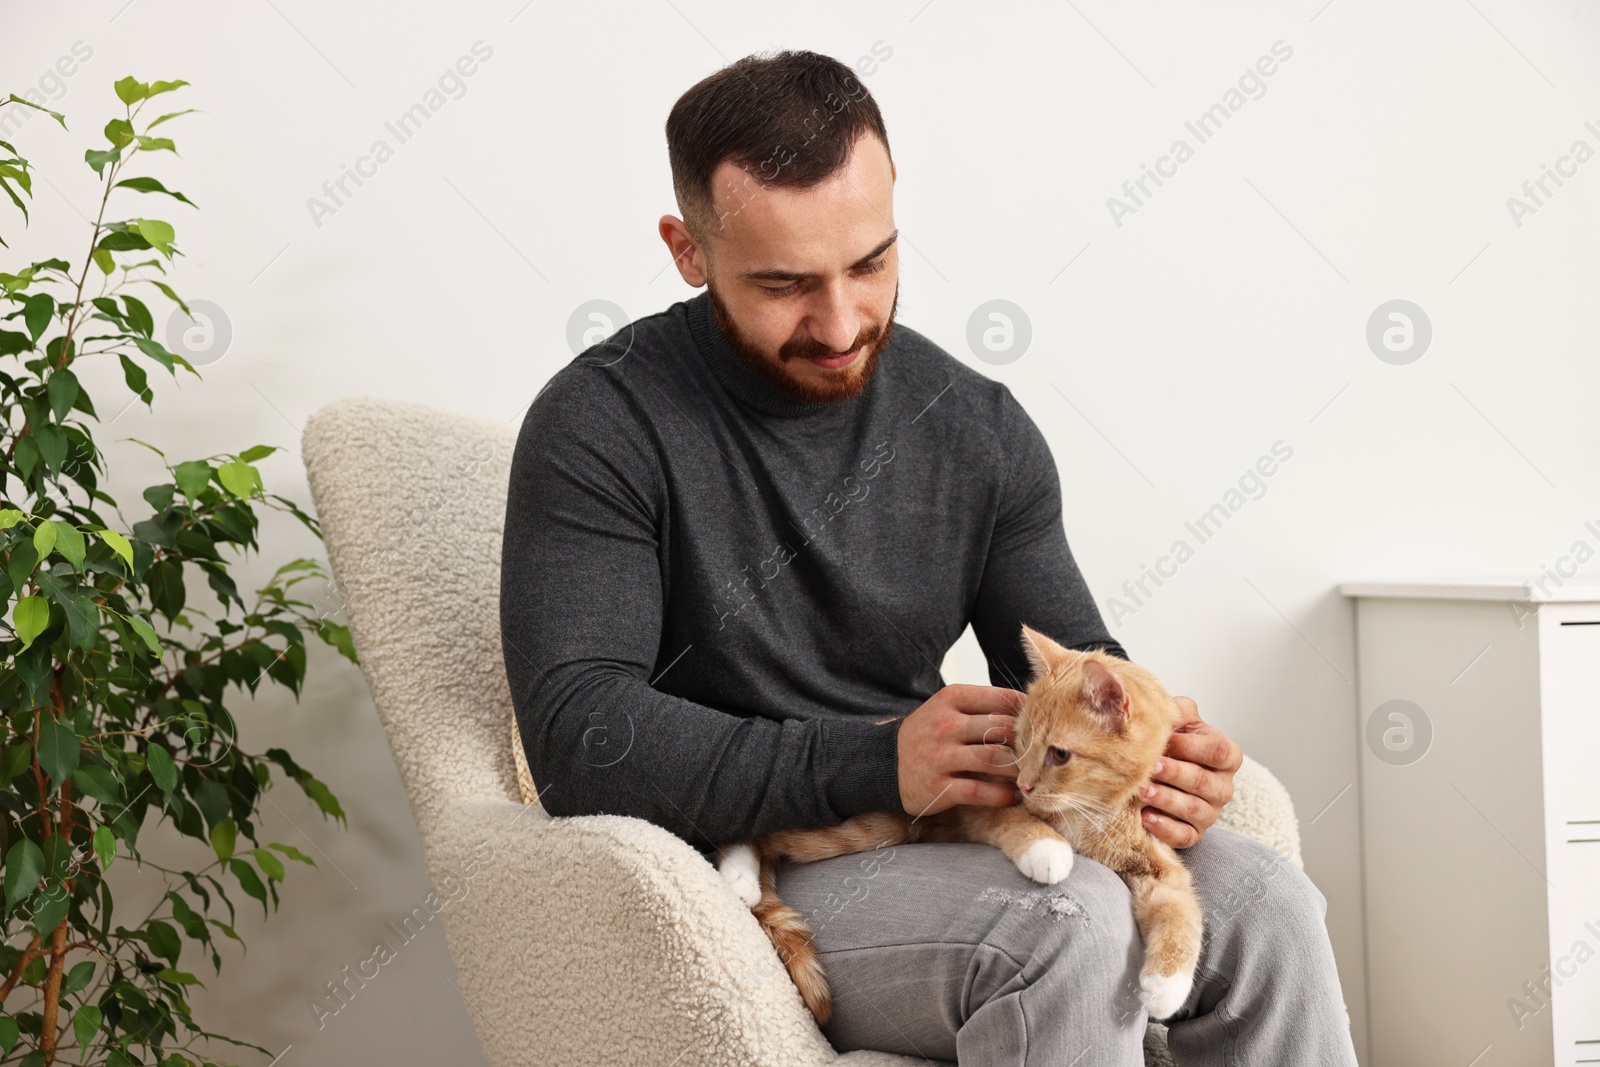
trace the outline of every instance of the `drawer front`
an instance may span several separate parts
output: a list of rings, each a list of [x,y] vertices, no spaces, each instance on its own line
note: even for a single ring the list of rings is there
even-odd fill
[[[1594,611],[1561,619],[1548,627],[1542,653],[1548,660],[1549,669],[1545,674],[1551,691],[1544,696],[1545,728],[1551,735],[1547,740],[1547,752],[1554,757],[1550,769],[1558,810],[1549,813],[1567,827],[1566,838],[1573,840],[1600,838],[1600,605]]]
[[[1552,877],[1557,888],[1551,891],[1558,904],[1552,908],[1549,988],[1555,1063],[1560,1067],[1600,1063],[1600,848],[1568,843],[1568,852]]]
[[[1546,754],[1547,844],[1550,909],[1551,1008],[1556,1065],[1600,1064],[1600,605],[1563,605],[1541,609],[1547,614],[1541,634],[1544,749]]]

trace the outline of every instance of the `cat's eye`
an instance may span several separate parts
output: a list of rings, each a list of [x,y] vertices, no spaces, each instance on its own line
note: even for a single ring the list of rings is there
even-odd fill
[[[1053,746],[1047,749],[1046,758],[1046,765],[1064,765],[1068,762],[1072,755],[1071,751],[1058,747]]]

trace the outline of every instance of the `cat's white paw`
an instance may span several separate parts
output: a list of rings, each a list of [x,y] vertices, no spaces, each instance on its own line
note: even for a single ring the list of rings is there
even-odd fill
[[[761,895],[759,880],[759,861],[753,848],[748,843],[741,843],[724,849],[719,860],[718,869],[725,881],[732,887],[739,898],[747,907],[753,907],[759,903]]]
[[[1071,870],[1075,854],[1070,845],[1063,841],[1051,838],[1045,838],[1032,843],[1016,862],[1018,869],[1030,879],[1046,884],[1054,884],[1066,878]]]
[[[1193,974],[1179,973],[1168,976],[1147,973],[1140,976],[1140,998],[1151,1020],[1159,1021],[1172,1015],[1180,1009],[1190,993],[1193,983]]]

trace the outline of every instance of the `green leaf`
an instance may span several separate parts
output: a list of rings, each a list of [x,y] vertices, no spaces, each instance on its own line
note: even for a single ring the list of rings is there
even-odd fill
[[[158,636],[148,622],[137,616],[130,616],[127,620],[130,626],[141,639],[152,654],[158,657],[162,655],[162,647]]]
[[[184,80],[162,81],[158,80],[149,84],[147,96],[153,97],[191,84]]]
[[[71,370],[63,368],[54,372],[50,377],[47,388],[48,398],[53,416],[58,423],[71,411],[80,393],[79,381]]]
[[[187,461],[178,464],[173,470],[176,483],[181,491],[192,500],[196,500],[209,484],[212,471],[211,466],[204,461]]]
[[[140,337],[135,337],[134,342],[143,354],[158,361],[170,372],[174,371],[175,364],[173,355],[160,344],[152,339]]]
[[[136,137],[140,149],[146,151],[167,150],[176,153],[174,142],[167,138],[145,136],[141,135]]]
[[[131,571],[133,567],[133,558],[131,545],[125,536],[116,531],[108,529],[98,531],[99,536],[112,551],[123,560],[126,565]]]
[[[22,541],[12,547],[7,565],[7,573],[15,589],[20,589],[30,579],[38,562],[38,555],[30,541]]]
[[[28,922],[43,935],[48,938],[65,916],[70,904],[70,898],[63,885],[58,882],[51,882],[38,894],[32,900],[31,914],[28,918]]]
[[[173,227],[164,221],[143,218],[130,221],[129,228],[149,242],[151,246],[170,258],[172,252],[171,243],[175,235]]]
[[[233,855],[237,836],[236,826],[232,817],[223,819],[215,825],[210,835],[210,841],[219,859],[225,862],[231,859]]]
[[[165,114],[150,122],[146,128],[147,131],[167,121],[186,114],[193,113],[197,110],[193,108]]]
[[[99,641],[101,622],[101,610],[95,599],[80,586],[66,588],[54,599],[63,607],[69,627],[69,642],[74,647],[86,650],[93,648]]]
[[[165,794],[170,795],[178,782],[178,771],[171,755],[164,746],[156,742],[150,742],[147,754],[147,767],[157,787]]]
[[[32,340],[35,344],[48,326],[54,312],[54,300],[48,293],[37,293],[27,299],[24,308],[24,321]]]
[[[256,445],[239,454],[238,459],[245,463],[253,463],[270,455],[279,450],[276,446]]]
[[[178,935],[171,925],[161,920],[153,920],[145,925],[144,932],[147,943],[154,954],[175,964],[181,951],[181,942]]]
[[[303,771],[296,779],[305,794],[315,802],[324,814],[344,822],[347,818],[337,799],[323,782],[317,779],[308,772]]]
[[[107,277],[115,271],[115,263],[110,251],[102,247],[97,246],[92,252],[93,260]]]
[[[94,763],[86,763],[80,765],[72,776],[75,788],[81,793],[108,805],[120,804],[123,795],[118,779],[106,768]]]
[[[67,439],[59,427],[51,424],[45,424],[37,428],[37,439],[39,451],[48,471],[52,473],[59,471],[65,461],[68,448]]]
[[[267,914],[267,894],[255,870],[245,861],[237,857],[230,860],[228,864],[229,868],[238,880],[241,887],[247,895],[259,900],[263,905],[264,914]]]
[[[69,995],[87,986],[92,979],[95,969],[94,961],[84,960],[74,965],[70,970],[63,981],[61,992],[63,996]]]
[[[148,404],[153,394],[147,384],[147,375],[144,369],[135,364],[128,356],[119,354],[119,358],[124,372],[125,381],[129,389]]]
[[[265,874],[272,880],[282,882],[285,875],[285,870],[281,861],[265,849],[258,848],[250,851]]]
[[[152,606],[166,616],[169,622],[175,621],[182,612],[186,601],[186,592],[181,563],[168,557],[153,564],[145,575],[147,590]],[[139,533],[145,523],[135,525],[135,534]]]
[[[91,1047],[103,1021],[102,1010],[93,1005],[85,1005],[76,1012],[73,1019],[73,1027],[80,1051],[79,1060],[85,1060],[83,1052]]]
[[[37,637],[47,629],[49,621],[49,606],[45,598],[34,594],[18,601],[13,610],[13,627],[18,637],[22,642],[22,648],[27,649]]]
[[[320,619],[317,624],[317,632],[324,641],[336,649],[350,662],[360,664],[348,627]]]
[[[4,750],[3,760],[0,760],[0,782],[9,782],[31,765],[33,753],[33,746],[30,738],[24,738],[15,742]]]
[[[123,301],[127,312],[126,317],[129,324],[139,333],[146,337],[151,337],[154,328],[153,319],[146,305],[141,301],[129,295],[123,295]]]
[[[41,521],[35,529],[32,543],[40,561],[47,559],[55,547],[58,535],[56,523],[52,521]]]
[[[63,115],[42,106],[26,100],[12,92],[6,102],[17,103],[45,113],[56,119],[63,129],[67,129]],[[9,1048],[5,1051],[10,1052]]]
[[[116,148],[121,148],[132,142],[135,134],[131,125],[126,119],[111,119],[104,129],[104,134],[109,142]]]
[[[37,757],[40,767],[49,778],[55,787],[66,781],[77,767],[80,753],[79,739],[72,727],[45,715],[40,721]]]
[[[146,441],[131,436],[125,439],[148,449],[158,456],[165,460],[165,453],[160,449]],[[145,496],[148,500],[148,489]]]
[[[96,829],[92,837],[92,846],[102,871],[108,869],[115,860],[115,837],[113,831],[107,826],[102,825]]]
[[[70,523],[55,521],[55,550],[71,562],[75,568],[81,568],[85,556],[86,546],[82,533]]]
[[[160,181],[150,177],[136,177],[123,180],[116,183],[113,188],[129,188],[146,193],[161,193],[196,207],[183,193],[165,188]],[[158,123],[151,123],[152,127]]]
[[[245,944],[239,936],[232,926],[217,919],[208,919],[207,921],[221,930],[230,938],[243,945]]]
[[[0,530],[9,529],[25,519],[26,517],[24,513],[15,509],[5,508],[7,509],[0,509]]]
[[[4,883],[7,908],[11,907],[34,892],[44,869],[44,858],[39,846],[28,838],[20,838],[6,854]]]
[[[156,973],[157,978],[174,984],[187,985],[194,985],[201,984],[195,976],[186,972],[181,972],[171,968],[165,968]]]
[[[250,463],[238,462],[229,462],[218,468],[218,478],[225,489],[235,496],[243,498],[250,496],[252,492],[261,488],[261,481],[258,471]]]
[[[121,148],[114,148],[109,150],[100,150],[90,149],[85,151],[85,160],[95,171],[97,175],[103,176],[103,169],[107,164],[116,162],[120,158]]]
[[[20,1035],[19,1025],[13,1016],[0,1017],[0,1049],[7,1057],[15,1047]]]
[[[289,858],[306,864],[315,867],[314,861],[300,850],[293,846],[277,842],[271,842],[268,847],[281,852]]]
[[[122,102],[130,105],[146,98],[149,94],[150,87],[131,76],[128,76],[117,81],[114,85],[115,92]]]

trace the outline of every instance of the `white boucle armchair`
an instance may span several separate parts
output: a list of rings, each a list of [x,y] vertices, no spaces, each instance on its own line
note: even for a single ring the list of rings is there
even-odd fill
[[[837,1053],[818,1029],[755,920],[709,863],[684,841],[645,820],[615,815],[555,818],[521,798],[513,721],[498,627],[499,561],[509,464],[517,426],[406,403],[355,398],[330,404],[308,420],[302,450],[339,597],[419,828],[430,877],[443,897],[465,876],[474,888],[443,913],[448,946],[486,1058],[495,1067],[673,1064],[677,1067],[902,1067],[925,1062],[887,1053]],[[1302,866],[1297,825],[1288,793],[1264,767],[1247,757],[1221,823],[1264,842]],[[1146,1040],[1147,1064],[1169,1065],[1162,1026],[1152,1024]]]

